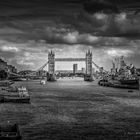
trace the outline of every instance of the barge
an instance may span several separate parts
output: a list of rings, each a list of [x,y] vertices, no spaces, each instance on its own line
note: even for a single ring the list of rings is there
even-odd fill
[[[25,87],[21,87],[19,88],[18,89],[18,94],[12,93],[11,93],[7,95],[1,95],[0,98],[0,102],[3,103],[9,102],[16,103],[30,103],[30,97],[28,93],[28,91]]]

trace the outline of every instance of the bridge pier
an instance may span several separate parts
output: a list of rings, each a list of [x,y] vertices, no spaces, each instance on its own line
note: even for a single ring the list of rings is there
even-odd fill
[[[89,81],[90,82],[94,81],[94,79],[92,75],[85,75],[84,77],[84,81]]]
[[[51,81],[52,82],[56,81],[56,77],[55,74],[48,74],[47,77],[47,81]]]

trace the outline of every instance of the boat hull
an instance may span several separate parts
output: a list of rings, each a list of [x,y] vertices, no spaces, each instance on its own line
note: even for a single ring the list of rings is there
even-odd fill
[[[121,84],[122,84],[126,85],[125,84],[130,85],[133,84],[131,85],[135,84],[138,84],[140,82],[137,80],[120,80]]]
[[[1,97],[0,101],[3,103],[11,103],[9,102],[14,103],[30,103],[30,98],[28,97],[29,98],[25,97],[27,98],[14,97],[10,97],[6,96],[8,97],[2,97],[4,98]]]
[[[110,81],[105,80],[101,80],[97,83],[101,86],[105,86],[117,88],[132,89],[139,89],[139,81],[137,80],[124,80],[126,81],[120,80],[122,81],[116,80],[108,80]]]

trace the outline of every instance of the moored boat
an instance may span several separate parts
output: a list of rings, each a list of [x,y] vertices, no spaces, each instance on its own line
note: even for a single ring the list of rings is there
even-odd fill
[[[120,65],[120,68],[119,69],[115,67],[115,63],[113,61],[113,69],[112,67],[111,72],[105,75],[104,74],[101,80],[99,80],[98,84],[102,86],[106,86],[120,88],[135,89],[139,89],[139,79],[135,66],[132,64],[130,64],[130,66],[127,65],[124,60],[123,56],[122,56],[119,61]]]
[[[19,88],[18,89],[18,94],[16,93],[17,94],[13,93],[14,94],[11,93],[7,95],[1,95],[0,100],[1,103],[9,102],[16,103],[30,103],[30,97],[28,93],[28,91],[25,87],[21,87]]]
[[[0,125],[0,140],[21,140],[22,138],[19,127],[17,124],[13,124],[15,125]]]

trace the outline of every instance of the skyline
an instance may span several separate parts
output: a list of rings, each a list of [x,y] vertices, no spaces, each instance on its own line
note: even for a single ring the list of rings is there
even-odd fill
[[[34,0],[26,1],[20,0],[20,2],[16,0],[11,1],[7,0],[6,1],[2,0],[0,3],[1,7],[0,12],[0,56],[10,64],[15,65],[19,70],[24,69],[31,69],[35,70],[42,66],[47,60],[48,51],[52,50],[56,52],[56,57],[85,57],[85,53],[89,48],[93,53],[93,59],[99,66],[103,66],[105,69],[109,69],[112,65],[111,61],[116,57],[124,56],[128,63],[133,63],[138,69],[140,65],[139,61],[140,57],[140,14],[134,15],[133,13],[129,13],[123,12],[119,14],[109,13],[110,14],[99,13],[91,14],[84,10],[83,6],[83,2],[79,0],[66,0],[68,1],[61,0],[57,1],[45,0]],[[61,70],[64,66],[69,67],[69,63],[64,63],[58,66]]]

